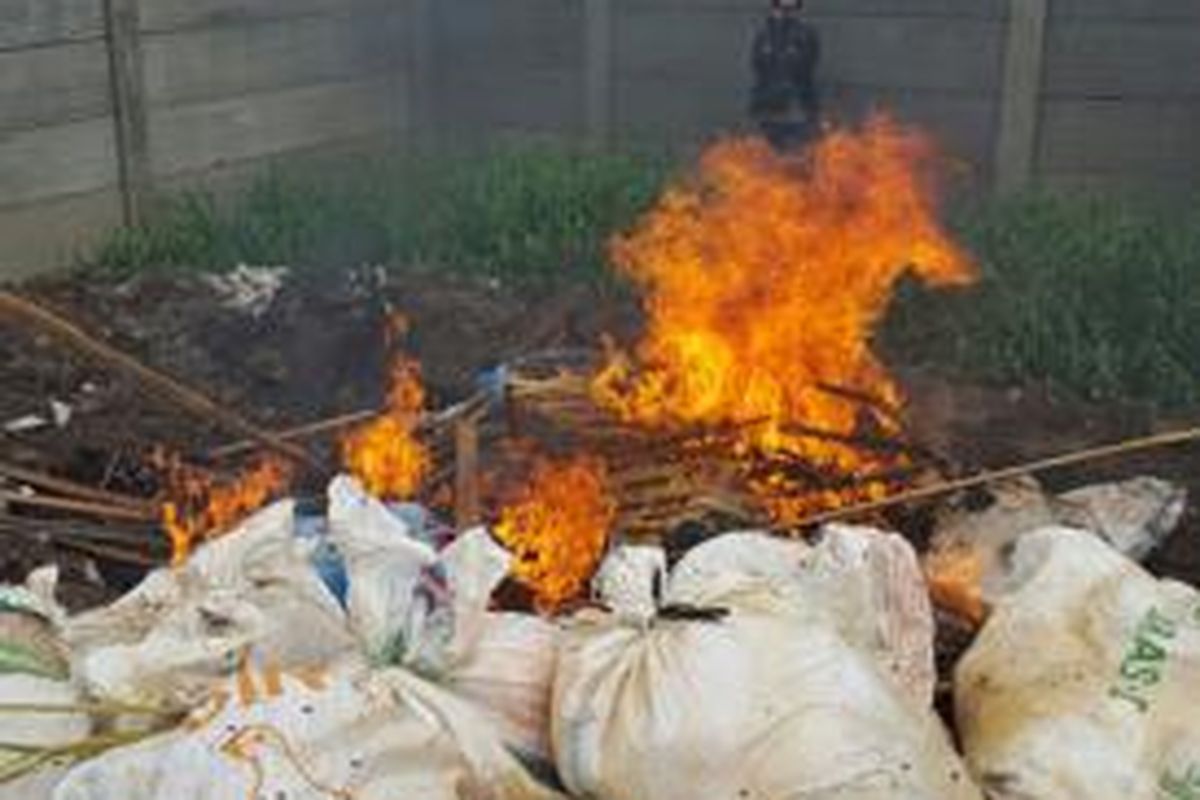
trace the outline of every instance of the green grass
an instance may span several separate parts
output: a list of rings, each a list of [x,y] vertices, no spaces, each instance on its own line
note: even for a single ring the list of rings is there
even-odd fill
[[[219,202],[209,193],[189,192],[163,198],[146,226],[115,231],[86,261],[91,266],[121,272],[160,269],[224,270],[242,263],[262,265],[335,266],[365,262],[481,274],[523,282],[544,283],[604,274],[604,244],[610,232],[627,226],[654,200],[670,168],[666,157],[587,153],[542,146],[535,149],[509,149],[478,156],[344,160],[303,171],[268,170],[239,196]]]
[[[187,193],[164,200],[150,226],[115,232],[90,260],[93,265],[120,272],[150,269],[224,269],[240,264],[334,267],[365,262],[490,276],[533,287],[606,276],[605,242],[613,232],[627,227],[657,196],[672,167],[666,158],[581,152],[542,146],[454,158],[339,161],[326,169],[267,172],[240,195],[220,203],[204,193]],[[1200,208],[1193,204],[1165,210],[1092,196],[1033,194],[953,214],[952,226],[980,263],[982,279],[976,288],[947,295],[905,287],[892,311],[883,338],[891,359],[930,361],[952,373],[1001,382],[1039,382],[1090,399],[1148,402],[1167,408],[1200,402]]]
[[[1166,208],[1089,195],[1030,194],[958,214],[953,226],[980,262],[981,280],[976,287],[950,297],[908,289],[897,304],[885,338],[897,349],[975,377],[1005,382],[1039,382],[1087,399],[1146,402],[1161,407],[1181,407],[1200,401],[1200,210],[1193,204]]]

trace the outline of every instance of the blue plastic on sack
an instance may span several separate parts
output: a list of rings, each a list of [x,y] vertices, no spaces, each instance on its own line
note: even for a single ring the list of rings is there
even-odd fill
[[[325,586],[342,607],[346,607],[349,583],[344,561],[338,550],[328,539],[328,523],[324,516],[297,507],[294,526],[295,533],[298,538],[306,540],[316,540],[317,544],[311,556],[311,562],[314,570]]]
[[[349,578],[342,555],[328,537],[328,521],[314,504],[311,508],[298,503],[294,523],[295,535],[300,539],[317,541],[310,560],[313,568],[326,587],[342,606],[346,607],[349,584]],[[415,503],[390,503],[385,507],[404,524],[413,538],[439,550],[453,540],[454,530],[445,525],[423,506]]]

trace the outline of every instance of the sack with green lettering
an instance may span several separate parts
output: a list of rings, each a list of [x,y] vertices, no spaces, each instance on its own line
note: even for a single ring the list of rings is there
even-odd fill
[[[1052,527],[1020,538],[1011,555],[1005,585],[982,632],[955,671],[956,718],[968,764],[990,800],[1168,800],[1200,797],[1200,591],[1181,583],[1156,579],[1098,537],[1083,531]]]

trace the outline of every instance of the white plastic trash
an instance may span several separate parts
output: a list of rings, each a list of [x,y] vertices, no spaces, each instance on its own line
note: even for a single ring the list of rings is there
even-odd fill
[[[1183,800],[1200,794],[1200,592],[1178,582],[1157,580],[1091,532],[1051,527],[1020,538],[1016,544],[990,618],[959,665],[954,680],[959,732],[971,770],[992,800]]]

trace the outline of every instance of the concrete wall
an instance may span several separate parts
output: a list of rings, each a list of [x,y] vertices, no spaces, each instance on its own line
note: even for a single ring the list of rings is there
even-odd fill
[[[267,161],[334,149],[419,140],[438,148],[489,143],[508,138],[548,137],[613,145],[650,144],[689,149],[723,132],[745,129],[749,44],[765,0],[0,0],[0,277],[64,261],[100,231],[127,216],[128,199],[161,188],[248,174]],[[877,105],[930,130],[962,164],[969,187],[1019,186],[1030,180],[1185,191],[1200,184],[1200,2],[1196,0],[809,0],[810,13],[825,38],[822,90],[832,115],[852,118]],[[129,8],[137,12],[132,33],[111,21]],[[136,58],[110,60],[110,53],[127,54],[133,40]]]
[[[68,261],[100,232],[123,220],[128,181],[122,182],[122,164],[132,164],[145,204],[152,207],[154,190],[250,173],[266,162],[374,142],[393,144],[406,138],[412,124],[410,3],[393,0],[0,0],[0,277],[10,277]],[[113,88],[118,72],[109,54],[132,46],[137,53],[123,89]],[[110,14],[122,6],[138,12],[133,32],[114,32]],[[118,135],[114,108],[135,111],[125,119],[135,133]],[[132,94],[123,107],[115,96]]]
[[[117,221],[115,144],[108,89],[108,64],[103,17],[99,0],[3,0],[0,4],[0,245],[3,258],[0,275],[11,275],[65,257],[89,232]]]
[[[1164,190],[1196,185],[1200,175],[1200,1],[1181,0],[809,0],[809,13],[822,32],[825,48],[821,85],[832,115],[853,118],[874,105],[933,131],[950,153],[961,158],[968,180],[984,188],[994,184],[999,172],[1020,172],[1011,183],[1020,184],[1028,177],[1063,183],[1136,184]],[[719,133],[745,128],[749,42],[767,2],[758,0],[457,0],[437,5],[433,27],[440,98],[437,122],[443,141],[488,141],[506,135],[590,137],[606,141],[693,145]]]
[[[1157,190],[1200,188],[1200,3],[1195,0],[1055,0],[1051,5],[1037,157],[1038,172],[1051,179],[1100,185],[1131,184]]]

